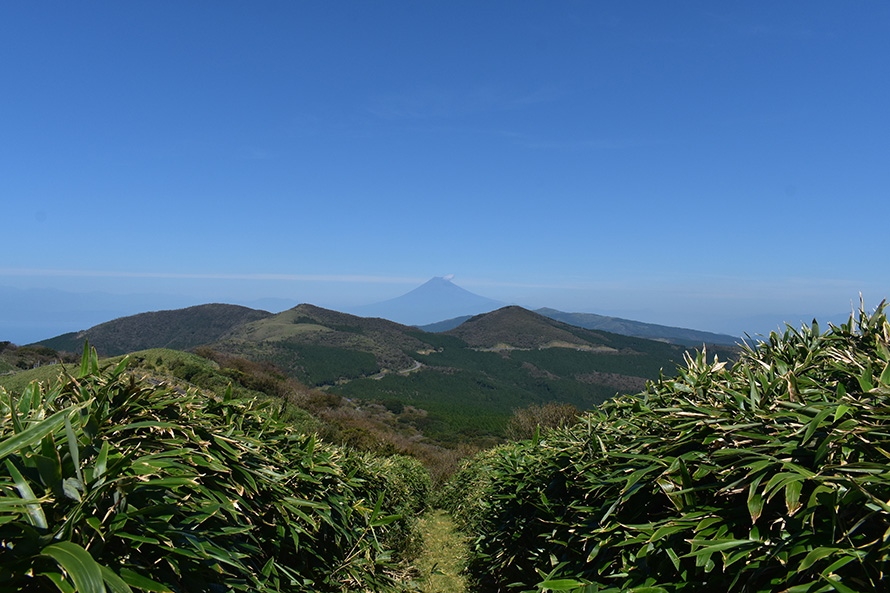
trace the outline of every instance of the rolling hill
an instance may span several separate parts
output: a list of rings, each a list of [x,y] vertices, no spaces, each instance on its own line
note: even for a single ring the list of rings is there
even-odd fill
[[[415,367],[373,376],[357,377],[330,387],[330,391],[352,398],[375,400],[392,399],[430,412],[425,431],[433,434],[450,431],[472,437],[482,433],[498,434],[513,409],[551,402],[569,403],[581,409],[591,408],[619,393],[635,393],[662,372],[670,376],[686,350],[683,346],[573,327],[518,307],[507,307],[472,318],[454,330],[436,334],[413,329],[406,334],[427,345],[426,349],[406,352],[415,362]]]
[[[206,345],[226,353],[254,360],[270,361],[298,380],[313,386],[329,385],[386,371],[407,369],[416,363],[409,353],[429,347],[425,343],[412,336],[416,329],[383,319],[359,317],[306,304],[302,304],[287,311],[235,327],[220,339]]]
[[[649,323],[588,313],[569,313],[550,308],[541,308],[534,311],[540,315],[575,326],[587,329],[600,330],[623,335],[667,342],[692,347],[699,347],[703,344],[734,346],[742,340],[730,335]],[[423,330],[429,332],[446,332],[458,327],[470,319],[473,315],[465,315],[419,326]]]
[[[671,375],[687,349],[681,345],[577,327],[516,306],[508,306],[469,318],[459,326],[438,334],[379,318],[366,318],[303,304],[277,314],[229,305],[207,305],[138,315],[109,322],[76,334],[66,334],[40,344],[60,351],[77,351],[85,338],[106,356],[158,347],[198,351],[212,357],[216,354],[274,365],[285,375],[303,384],[358,401],[410,406],[422,412],[415,425],[426,433],[440,439],[475,439],[485,435],[499,435],[514,409],[553,402],[570,404],[586,410],[620,393],[634,393],[660,374]],[[730,347],[720,350],[721,359],[735,352]]]
[[[216,341],[239,325],[269,317],[271,313],[235,305],[221,304],[208,304],[173,310],[150,312],[120,318],[97,325],[85,331],[68,333],[36,343],[59,351],[76,352],[81,350],[86,339],[102,355],[113,356],[151,348],[167,348],[181,350],[189,350],[201,345]]]
[[[442,333],[459,337],[472,347],[479,348],[510,349],[525,349],[555,347],[572,347],[580,349],[615,349],[608,345],[612,340],[601,334],[568,325],[517,306],[509,306],[487,314],[472,317],[457,327]]]

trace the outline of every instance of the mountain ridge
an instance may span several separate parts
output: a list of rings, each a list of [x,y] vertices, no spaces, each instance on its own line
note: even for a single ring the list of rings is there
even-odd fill
[[[742,341],[738,337],[706,331],[656,324],[600,315],[591,313],[569,313],[550,308],[540,308],[535,310],[538,314],[586,329],[601,330],[619,334],[648,339],[661,340],[683,345],[696,347],[704,344],[735,345]]]

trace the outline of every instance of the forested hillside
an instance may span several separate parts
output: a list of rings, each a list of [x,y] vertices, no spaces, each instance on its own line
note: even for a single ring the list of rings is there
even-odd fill
[[[268,374],[280,382],[294,381],[308,388],[324,389],[333,403],[341,397],[371,405],[380,404],[399,416],[403,426],[423,434],[428,439],[452,447],[462,443],[486,446],[502,437],[514,410],[556,402],[587,410],[618,394],[634,393],[662,373],[671,375],[687,347],[572,326],[513,305],[472,318],[445,333],[433,333],[378,318],[365,318],[304,304],[274,315],[241,307],[213,305],[138,315],[102,324],[80,334],[70,334],[42,342],[39,347],[80,348],[87,338],[100,353],[117,354],[153,348],[189,349],[219,364],[238,359],[266,366]],[[279,395],[290,388],[267,384],[265,388]],[[721,354],[734,354],[732,347],[719,347]]]

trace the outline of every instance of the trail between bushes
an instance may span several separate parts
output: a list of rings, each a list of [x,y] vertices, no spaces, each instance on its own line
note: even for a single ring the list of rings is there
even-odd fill
[[[419,580],[420,590],[424,593],[466,593],[466,584],[461,572],[465,566],[467,549],[465,537],[456,528],[453,520],[449,514],[442,510],[434,510],[427,513],[419,520],[424,539],[424,549],[417,561],[417,566],[423,576]]]

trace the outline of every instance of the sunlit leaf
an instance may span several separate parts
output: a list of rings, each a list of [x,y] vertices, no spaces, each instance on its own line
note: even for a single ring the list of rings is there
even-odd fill
[[[58,542],[42,548],[41,554],[50,557],[58,563],[70,577],[73,582],[78,593],[105,593],[104,581],[100,567],[89,553],[81,547],[71,542]]]

